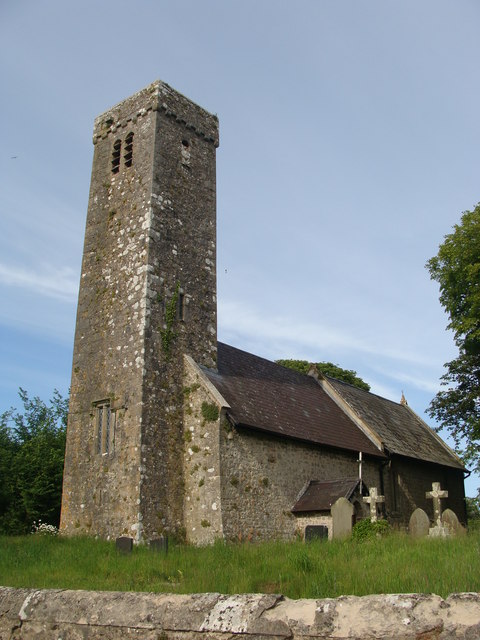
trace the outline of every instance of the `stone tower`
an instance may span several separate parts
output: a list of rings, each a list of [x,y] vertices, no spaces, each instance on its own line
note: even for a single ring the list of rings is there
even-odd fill
[[[216,148],[218,144],[218,119],[163,83],[156,82],[96,118],[94,128],[94,153],[76,326],[62,504],[61,527],[66,533],[89,533],[107,537],[128,535],[140,540],[153,538],[165,531],[181,533],[183,527],[182,412],[183,353],[188,354],[200,365],[216,366]]]

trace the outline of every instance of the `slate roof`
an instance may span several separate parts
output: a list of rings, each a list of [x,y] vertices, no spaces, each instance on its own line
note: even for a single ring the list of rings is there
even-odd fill
[[[386,457],[383,453],[337,405],[313,378],[222,343],[218,343],[217,362],[217,371],[203,368],[204,373],[225,399],[231,407],[227,412],[236,425],[266,432],[311,443],[364,453],[379,457]]]
[[[361,419],[375,431],[381,439],[386,450],[391,453],[431,462],[460,469],[465,469],[460,460],[454,453],[408,406],[397,403],[338,380],[327,377],[329,382]]]
[[[230,405],[229,416],[237,426],[250,428],[310,443],[344,449],[380,457],[387,457],[347,415],[313,378],[276,364],[267,360],[219,342],[217,356],[217,370],[202,368],[207,377]],[[386,399],[333,378],[327,378],[328,382],[351,408],[354,412],[381,440],[387,453],[400,455],[464,470],[464,466],[455,454],[409,407]]]
[[[360,483],[360,481],[357,477],[352,479],[344,479],[328,481],[321,481],[311,480],[305,490],[292,508],[292,512],[296,513],[300,512],[323,511],[329,511],[334,503],[341,497],[349,500]]]

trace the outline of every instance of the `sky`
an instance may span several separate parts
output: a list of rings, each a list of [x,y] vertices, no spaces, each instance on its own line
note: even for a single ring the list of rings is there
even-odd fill
[[[65,395],[69,389],[76,306],[93,148],[92,137],[94,117],[159,78],[220,118],[220,146],[217,152],[218,339],[269,359],[292,358],[331,362],[356,371],[378,394],[399,402],[403,390],[410,407],[434,427],[425,410],[439,389],[444,365],[457,354],[437,288],[424,266],[465,210],[472,210],[480,199],[480,74],[479,0],[208,0],[78,0],[0,0],[0,128],[0,411],[19,405],[18,387],[47,400],[56,388]],[[467,495],[475,495],[480,479],[472,476],[466,482]]]

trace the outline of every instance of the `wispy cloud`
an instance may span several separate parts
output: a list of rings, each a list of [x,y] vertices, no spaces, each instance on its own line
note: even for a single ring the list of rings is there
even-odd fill
[[[250,342],[263,342],[271,350],[280,349],[273,357],[281,357],[288,352],[291,357],[302,357],[301,353],[309,354],[333,352],[337,354],[348,351],[405,363],[412,365],[429,367],[432,363],[429,357],[405,345],[394,347],[384,344],[381,337],[375,342],[363,338],[350,332],[339,325],[333,326],[319,322],[303,321],[286,316],[263,316],[251,308],[233,302],[219,301],[219,323],[220,335],[224,334],[229,339],[233,336],[246,336]]]
[[[0,263],[0,282],[8,286],[23,288],[42,296],[45,296],[65,301],[70,303],[76,300],[78,289],[78,277],[76,271],[68,267],[56,268],[49,265],[38,271],[34,271],[30,269],[8,265]]]
[[[433,377],[427,375],[423,376],[421,372],[411,372],[407,373],[400,371],[396,371],[393,369],[382,368],[374,365],[373,369],[379,373],[382,377],[397,381],[406,385],[413,386],[421,390],[429,393],[433,395],[439,391],[440,385],[439,381]]]

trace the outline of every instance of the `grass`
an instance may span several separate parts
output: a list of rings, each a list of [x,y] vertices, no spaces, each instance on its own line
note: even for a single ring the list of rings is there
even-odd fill
[[[291,598],[321,598],[352,594],[363,595],[374,593],[435,593],[443,597],[455,592],[480,591],[480,533],[476,532],[462,538],[443,540],[413,540],[404,535],[394,534],[385,538],[359,543],[352,541],[336,542],[240,544],[227,545],[220,543],[204,548],[177,546],[171,548],[166,556],[143,546],[136,547],[129,556],[118,553],[114,543],[86,538],[70,538],[38,536],[0,537],[0,585],[20,587],[162,592],[180,593],[217,592],[226,594],[263,592],[280,593]]]

